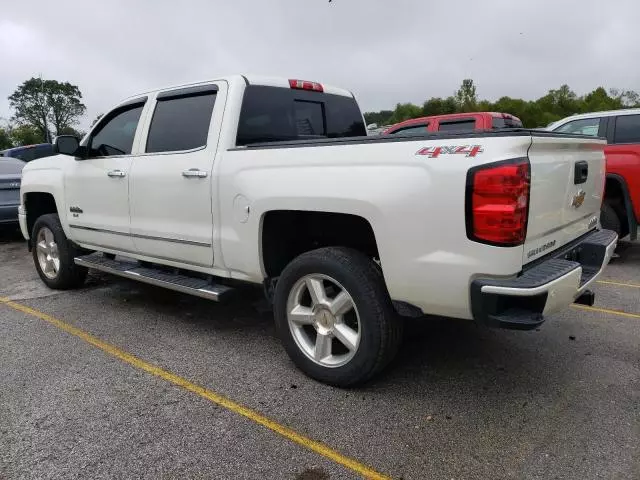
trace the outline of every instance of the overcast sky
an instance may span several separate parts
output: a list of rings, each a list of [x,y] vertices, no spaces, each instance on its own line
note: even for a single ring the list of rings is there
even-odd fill
[[[354,90],[364,111],[392,108],[398,102],[422,103],[427,97],[451,95],[464,78],[474,78],[480,98],[495,99],[504,95],[534,99],[566,82],[580,94],[599,86],[640,90],[640,0],[537,0],[524,2],[515,0],[391,0],[198,0],[110,0],[101,2],[32,0],[19,2],[4,0],[0,15],[0,118],[11,116],[7,98],[23,80],[41,74],[44,78],[70,82],[80,87],[88,113],[81,126],[86,128],[91,119],[125,97],[152,88],[218,77],[227,73],[261,73],[328,83]]]

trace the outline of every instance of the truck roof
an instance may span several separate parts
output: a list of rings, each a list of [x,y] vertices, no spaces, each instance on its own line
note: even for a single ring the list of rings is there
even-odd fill
[[[640,115],[640,108],[627,108],[623,109],[591,112],[582,114],[575,114],[550,123],[545,127],[541,127],[550,130],[551,130],[570,121],[585,119],[616,116],[633,115]]]
[[[401,128],[414,125],[415,124],[421,124],[425,122],[432,122],[436,120],[454,120],[462,118],[474,118],[485,117],[510,119],[520,121],[520,119],[512,114],[501,112],[464,112],[460,113],[443,114],[420,117],[406,120],[392,125],[384,130],[383,135],[390,131],[395,131]]]
[[[290,79],[310,81],[321,84],[323,88],[324,93],[349,97],[355,96],[350,91],[323,83],[304,78],[294,77],[289,78],[273,76],[250,74],[245,75],[239,74],[235,74],[207,79],[199,81],[180,84],[176,84],[141,92],[123,99],[121,103],[138,98],[143,95],[149,95],[157,92],[187,87],[196,86],[209,83],[216,81],[226,81],[230,86],[237,84],[267,86],[286,88],[290,88]]]

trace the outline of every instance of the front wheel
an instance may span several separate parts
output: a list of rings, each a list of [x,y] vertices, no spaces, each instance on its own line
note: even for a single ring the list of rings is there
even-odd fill
[[[328,384],[345,387],[364,382],[383,369],[394,358],[402,336],[402,322],[393,309],[380,269],[373,261],[361,253],[352,249],[332,247],[320,249],[305,253],[293,260],[284,270],[277,283],[274,301],[274,310],[277,330],[289,356],[301,370],[311,377]]]
[[[33,246],[32,250],[35,267],[41,279],[49,288],[61,290],[75,288],[82,285],[87,275],[87,269],[75,264],[74,259],[81,252],[70,243],[65,234],[57,214],[47,214],[38,218],[34,225],[32,235]]]

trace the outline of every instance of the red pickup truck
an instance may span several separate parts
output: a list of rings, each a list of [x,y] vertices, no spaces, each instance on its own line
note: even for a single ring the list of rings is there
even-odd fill
[[[605,196],[601,213],[601,221],[603,228],[616,231],[621,238],[629,234],[632,240],[636,240],[640,221],[640,108],[614,111],[598,112],[571,116],[550,125],[546,128],[553,131],[605,137],[608,141],[605,151],[607,173],[606,177]]]
[[[519,128],[523,127],[522,122],[516,117],[507,113],[485,112],[474,112],[468,113],[450,114],[431,116],[412,119],[393,125],[382,133],[382,135],[397,134],[405,135],[418,134],[423,134],[427,132],[486,130],[501,128]]]

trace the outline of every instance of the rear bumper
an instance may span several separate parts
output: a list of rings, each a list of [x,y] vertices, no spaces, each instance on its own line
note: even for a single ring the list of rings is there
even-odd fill
[[[523,330],[533,329],[543,323],[545,315],[566,307],[584,294],[609,262],[616,248],[617,236],[614,232],[605,230],[591,232],[575,242],[526,268],[518,278],[504,280],[479,278],[473,281],[471,287],[471,301],[474,320],[487,326]]]
[[[2,205],[0,208],[0,224],[18,224],[18,209],[19,205]]]

